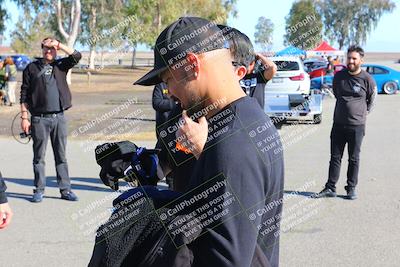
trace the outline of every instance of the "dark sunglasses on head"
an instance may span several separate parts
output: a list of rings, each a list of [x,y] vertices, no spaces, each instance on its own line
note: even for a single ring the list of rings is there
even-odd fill
[[[231,62],[234,67],[246,66],[242,63],[236,62],[237,61],[233,61]]]

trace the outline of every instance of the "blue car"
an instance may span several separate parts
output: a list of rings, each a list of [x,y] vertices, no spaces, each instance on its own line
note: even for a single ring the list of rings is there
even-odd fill
[[[400,72],[385,66],[373,64],[363,64],[362,68],[370,74],[374,79],[377,85],[377,89],[378,93],[393,94],[397,93],[398,90],[400,90]],[[331,89],[333,80],[333,76],[326,76],[322,77],[318,77],[311,79],[311,89],[321,89],[322,86],[330,87]]]
[[[25,55],[11,55],[12,58],[17,69],[17,70],[22,71],[23,71],[28,64],[32,62],[31,61],[29,57]]]
[[[333,78],[334,76],[332,75],[330,76],[324,76],[316,77],[311,79],[311,83],[310,85],[311,89],[320,89],[323,87],[325,87],[332,88]]]
[[[363,64],[362,67],[365,70],[370,74],[371,74],[375,81],[377,85],[378,93],[395,94],[400,88],[400,72],[385,66],[373,64]]]

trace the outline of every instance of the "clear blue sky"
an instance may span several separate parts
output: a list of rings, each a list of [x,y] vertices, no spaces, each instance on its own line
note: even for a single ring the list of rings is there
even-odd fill
[[[255,26],[259,17],[262,16],[271,19],[275,26],[273,37],[273,50],[277,51],[283,48],[283,36],[285,32],[285,18],[288,14],[294,0],[238,0],[237,8],[238,12],[237,18],[229,18],[228,24],[240,30],[249,36],[252,41],[254,41],[254,36]],[[395,10],[389,14],[384,14],[378,24],[377,28],[372,31],[369,35],[366,44],[364,47],[366,51],[375,52],[400,52],[400,30],[398,29],[400,21],[400,0],[394,0],[397,6]],[[4,35],[6,38],[3,44],[8,45],[11,41],[7,37],[13,30],[18,18],[18,10],[15,4],[9,0],[5,2],[7,8],[12,15],[6,24],[7,29]],[[144,50],[145,46],[140,46],[138,50]]]

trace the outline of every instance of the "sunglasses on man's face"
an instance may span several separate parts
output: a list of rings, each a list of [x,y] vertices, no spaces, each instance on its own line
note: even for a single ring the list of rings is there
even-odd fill
[[[52,47],[43,46],[42,49],[45,50],[49,50],[54,49],[56,48]]]

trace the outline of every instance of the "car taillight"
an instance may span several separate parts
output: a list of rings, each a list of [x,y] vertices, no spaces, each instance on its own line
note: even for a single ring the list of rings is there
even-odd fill
[[[289,76],[290,80],[295,81],[300,81],[304,80],[305,76],[302,72],[301,74],[297,76],[290,77]]]

